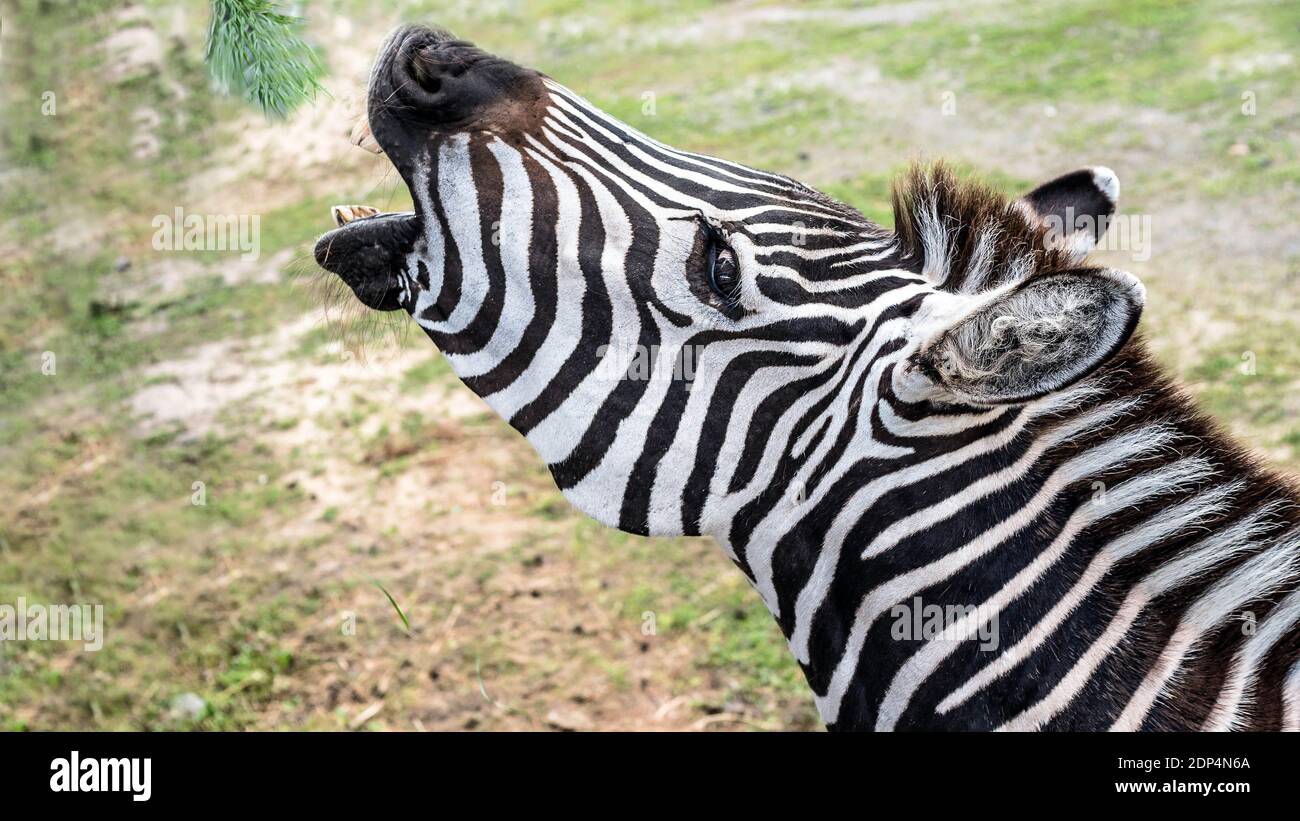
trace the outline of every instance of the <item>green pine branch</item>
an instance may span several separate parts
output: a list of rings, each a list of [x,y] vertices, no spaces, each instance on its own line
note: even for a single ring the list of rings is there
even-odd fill
[[[313,99],[323,88],[319,81],[324,72],[324,65],[318,53],[300,37],[303,19],[278,11],[278,5],[270,0],[213,0],[205,59],[220,92],[240,96],[272,119],[284,119],[298,106]]]

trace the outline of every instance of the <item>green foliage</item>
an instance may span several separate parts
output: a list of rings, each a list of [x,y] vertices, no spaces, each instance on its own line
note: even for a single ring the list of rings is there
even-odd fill
[[[268,118],[283,119],[296,107],[311,100],[323,89],[319,81],[324,72],[324,65],[318,53],[299,36],[302,19],[281,13],[271,0],[213,0],[205,59],[219,87],[224,93],[240,95],[246,101],[258,107]]]

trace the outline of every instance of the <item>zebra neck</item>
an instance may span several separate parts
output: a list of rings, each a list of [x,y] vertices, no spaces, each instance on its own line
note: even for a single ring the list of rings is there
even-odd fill
[[[1032,406],[912,423],[876,411],[868,422],[873,440],[911,449],[907,455],[883,459],[871,446],[845,452],[848,470],[828,470],[780,534],[734,526],[729,548],[771,607],[816,696],[819,711],[833,729],[1020,729],[1193,728],[1208,725],[1282,724],[1300,708],[1295,659],[1300,650],[1299,546],[1296,493],[1206,422],[1149,362],[1139,343],[1133,344],[1116,363],[1074,394]],[[1262,639],[1240,628],[1250,619],[1266,632]]]

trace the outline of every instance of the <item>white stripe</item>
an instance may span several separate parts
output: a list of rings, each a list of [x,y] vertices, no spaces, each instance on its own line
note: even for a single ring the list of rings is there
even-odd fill
[[[1169,642],[1111,729],[1115,731],[1134,731],[1140,728],[1157,700],[1173,682],[1187,655],[1207,632],[1220,625],[1238,609],[1251,601],[1265,597],[1290,578],[1296,568],[1298,541],[1292,541],[1271,547],[1244,563],[1214,585],[1186,610]],[[1170,571],[1167,566],[1152,575]]]
[[[1000,450],[1020,435],[1026,425],[1036,417],[1035,411],[1047,415],[1064,406],[1072,399],[1073,395],[1067,392],[1025,409],[1020,416],[1004,429],[950,452],[875,479],[857,490],[842,508],[828,530],[814,568],[796,601],[795,625],[790,641],[792,651],[800,662],[807,664],[810,660],[809,640],[814,616],[828,592],[846,539],[863,515],[880,497],[893,488],[917,483],[975,459]],[[1138,405],[1137,397],[1104,404],[1084,415],[1098,425],[1112,421]]]
[[[1201,728],[1207,731],[1229,731],[1243,728],[1252,699],[1259,666],[1274,646],[1300,618],[1300,589],[1289,595],[1270,612],[1254,635],[1250,637],[1234,659],[1231,671],[1215,705]]]
[[[877,405],[883,427],[892,435],[900,437],[944,437],[957,435],[967,430],[990,423],[1010,412],[1007,408],[1001,407],[993,408],[981,413],[959,414],[942,414],[922,417],[916,420],[910,420],[898,415],[890,401],[878,401]]]
[[[510,420],[521,409],[534,400],[549,386],[580,341],[583,316],[583,305],[587,284],[579,263],[577,243],[581,216],[581,206],[577,188],[569,177],[549,160],[531,149],[529,155],[545,168],[553,181],[557,202],[555,237],[558,256],[556,267],[556,301],[555,316],[545,339],[523,373],[506,388],[485,398],[489,404],[503,419]]]
[[[810,249],[802,246],[780,244],[759,246],[759,253],[768,254],[782,253],[808,260],[820,260],[848,254],[855,254],[861,251],[872,251],[876,253],[856,259],[876,260],[887,257],[892,249],[891,244],[865,239],[860,242],[843,246]],[[878,271],[872,273],[885,273]]]
[[[839,360],[820,347],[783,345],[772,347],[750,340],[716,341],[703,349],[696,364],[697,379],[691,385],[688,401],[679,421],[673,442],[659,465],[651,495],[650,514],[651,531],[657,533],[679,532],[683,529],[682,514],[682,499],[699,450],[712,450],[717,443],[701,441],[710,405],[720,377],[735,356],[765,350],[781,350],[796,353],[823,354],[815,365],[800,367],[776,367],[763,370],[763,390],[815,375],[840,364]],[[754,408],[755,402],[733,402],[730,425],[745,424],[746,410]]]
[[[1300,732],[1300,659],[1293,666],[1287,676],[1283,690],[1283,731]]]
[[[865,559],[882,554],[907,538],[953,516],[966,507],[990,495],[1005,491],[1006,487],[1022,479],[1048,450],[1082,435],[1094,432],[1099,427],[1114,419],[1128,409],[1134,402],[1120,402],[1101,405],[1043,433],[1017,461],[1006,467],[972,482],[957,493],[894,522],[874,537],[863,550],[861,557]],[[1103,453],[1110,446],[1110,442],[1103,442],[1089,453]]]
[[[987,278],[991,271],[994,249],[1000,228],[994,227],[981,230],[976,248],[967,265],[964,280],[962,284],[961,291],[968,294],[978,293],[982,289]]]
[[[1036,731],[1065,709],[1089,681],[1097,668],[1126,635],[1134,620],[1150,601],[1203,573],[1250,541],[1247,535],[1236,542],[1212,537],[1163,567],[1161,571],[1149,574],[1130,591],[1102,635],[1095,640],[1045,697],[998,728],[1005,731]],[[1221,512],[1230,499],[1245,486],[1238,482],[1201,493],[1190,501],[1162,512],[1148,524],[1107,545],[1083,573],[1088,585],[1076,584],[1064,601],[1068,606],[1054,608],[1045,621],[1054,625],[1044,633],[1035,628],[1036,638],[1039,644],[1079,605],[1116,563],[1137,553],[1163,538],[1180,533]]]
[[[494,138],[487,146],[500,165],[503,182],[500,221],[496,228],[504,277],[504,292],[502,310],[491,338],[480,350],[469,354],[448,354],[447,360],[460,378],[469,378],[489,372],[517,348],[535,310],[533,284],[529,279],[530,264],[529,251],[532,245],[532,223],[533,191],[520,153],[500,140]]]
[[[1066,552],[1079,532],[1091,525],[1127,508],[1135,507],[1153,496],[1174,491],[1203,479],[1213,473],[1212,465],[1204,459],[1188,458],[1138,476],[1119,484],[1075,510],[1052,542],[993,595],[978,605],[974,615],[962,618],[948,628],[942,636],[921,648],[898,670],[882,702],[878,729],[890,730],[906,708],[916,690],[933,672],[941,662],[960,646],[958,639],[978,635],[990,620],[997,619],[1010,604],[1025,595]],[[979,688],[971,680],[963,688],[949,695],[936,707],[936,713],[942,715],[961,703]],[[1005,672],[1016,663],[1004,656],[992,663]],[[1165,527],[1168,521],[1160,520],[1155,527]]]
[[[922,287],[928,292],[929,286],[913,274],[902,269],[877,269],[862,273],[822,280],[809,280],[797,271],[786,266],[769,263],[761,263],[763,269],[759,272],[762,276],[789,280],[795,282],[804,290],[812,294],[822,294],[844,292],[851,292],[862,287],[882,280],[894,278],[910,280],[915,286],[907,295],[923,292]]]
[[[681,150],[665,144],[615,119],[571,90],[547,78],[544,82],[552,92],[595,117],[625,132],[646,144],[661,150],[664,154],[693,162],[697,165],[712,170],[718,170],[714,163],[739,171],[745,172],[745,176],[720,170],[735,179],[753,182],[758,185],[764,179],[776,186],[787,188],[791,185],[791,181],[785,177],[745,166],[738,163]],[[710,159],[713,163],[703,162]]]
[[[443,334],[454,334],[463,331],[477,315],[487,294],[488,282],[482,251],[477,189],[473,181],[468,136],[456,135],[440,148],[438,170],[438,190],[460,260],[462,276],[459,299],[452,312],[444,321],[421,323],[426,328]]]
[[[612,194],[584,168],[574,167],[574,172],[583,177],[595,199],[599,216],[604,229],[604,244],[601,257],[601,268],[609,295],[612,333],[623,339],[636,339],[639,335],[640,323],[625,276],[626,256],[632,240],[632,225]],[[583,379],[556,409],[530,431],[527,438],[548,465],[560,462],[572,452],[592,423],[603,402],[614,386],[598,368],[585,375]],[[606,510],[608,498],[618,498],[623,490],[619,488],[607,488],[606,498],[594,510]]]
[[[892,605],[948,578],[1035,522],[1042,511],[1063,488],[1080,479],[1099,474],[1168,446],[1179,435],[1170,426],[1150,425],[1130,430],[1068,460],[1048,477],[1037,494],[1017,513],[936,561],[898,576],[871,591],[863,600],[856,613],[845,649],[833,673],[826,695],[817,699],[819,711],[828,724],[837,719],[843,697],[855,675],[867,633],[878,617]]]
[[[414,194],[420,205],[420,212],[428,217],[424,221],[423,247],[416,246],[407,259],[408,272],[412,279],[418,281],[418,262],[424,261],[429,280],[427,287],[418,294],[416,304],[412,310],[412,316],[421,327],[429,330],[435,322],[424,316],[425,311],[434,305],[442,289],[446,257],[443,236],[443,226],[432,205],[432,181],[427,158],[422,157],[416,164]]]

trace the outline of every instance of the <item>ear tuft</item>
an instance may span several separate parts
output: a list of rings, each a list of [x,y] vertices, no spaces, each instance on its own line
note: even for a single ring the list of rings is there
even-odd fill
[[[1089,375],[1118,352],[1133,333],[1145,301],[1145,289],[1133,275],[1112,269],[1077,269],[1033,277],[959,318],[917,353],[916,362],[923,371],[957,401],[979,404],[1007,404],[1027,401],[1061,389]]]
[[[1067,251],[1075,264],[1080,263],[1096,245],[1104,234],[1117,207],[1120,190],[1119,178],[1112,170],[1103,165],[1075,171],[1061,176],[1041,185],[1027,194],[1019,201],[1047,230],[1045,241],[1048,247]]]
[[[1113,170],[1105,166],[1096,166],[1091,169],[1094,183],[1099,190],[1110,200],[1112,213],[1118,203],[1120,195],[1120,180]]]

